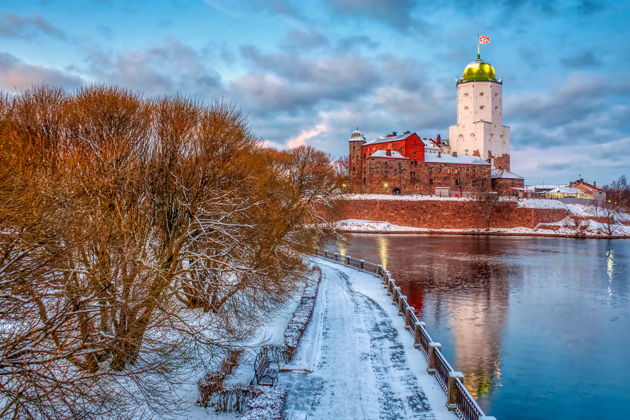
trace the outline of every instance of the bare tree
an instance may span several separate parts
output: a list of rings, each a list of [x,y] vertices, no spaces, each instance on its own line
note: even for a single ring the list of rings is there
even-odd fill
[[[248,334],[264,317],[269,308],[281,301],[298,285],[302,275],[301,252],[310,250],[317,236],[315,203],[328,201],[337,182],[329,158],[309,147],[275,154],[256,147],[257,141],[237,111],[222,105],[205,107],[183,98],[147,100],[124,90],[96,86],[69,95],[59,89],[40,87],[0,101],[0,339],[0,391],[3,396],[0,417],[77,417],[96,416],[139,405],[128,402],[139,394],[144,403],[159,405],[163,399],[156,390],[167,390],[172,373],[195,358],[211,358]]]
[[[477,214],[482,221],[486,230],[489,231],[495,216],[496,210],[498,206],[499,198],[497,194],[492,192],[487,193],[478,193],[473,196],[473,202],[477,210]]]

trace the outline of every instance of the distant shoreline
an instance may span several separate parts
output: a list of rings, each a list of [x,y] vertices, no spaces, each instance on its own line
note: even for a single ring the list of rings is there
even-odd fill
[[[560,238],[583,239],[630,239],[630,236],[620,236],[616,235],[610,236],[579,236],[567,234],[546,233],[536,232],[529,233],[523,232],[469,231],[454,231],[432,230],[417,230],[419,231],[409,230],[391,231],[357,230],[335,229],[336,233],[356,233],[363,234],[386,235],[457,235],[480,236],[508,236]]]

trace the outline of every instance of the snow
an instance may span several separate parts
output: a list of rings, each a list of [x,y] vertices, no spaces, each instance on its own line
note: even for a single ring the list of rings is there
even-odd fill
[[[404,156],[399,152],[394,150],[390,151],[391,155],[387,155],[387,151],[385,150],[378,150],[369,156],[371,158],[377,158],[398,159],[403,159],[408,160],[410,159]]]
[[[253,362],[257,352],[262,344],[269,344],[282,345],[284,341],[284,333],[287,325],[299,303],[301,294],[297,293],[269,315],[269,319],[257,330],[256,335],[241,345],[245,350],[242,356],[240,363],[230,376],[226,378],[225,383],[230,384],[248,384],[253,377]],[[215,413],[214,408],[210,407],[204,408],[196,404],[198,397],[197,381],[203,376],[205,372],[199,371],[188,378],[184,378],[175,391],[174,397],[180,400],[178,408],[167,415],[161,415],[160,418],[178,420],[182,419],[193,420],[212,419],[225,420],[238,418],[238,413]]]
[[[567,205],[557,200],[547,199],[521,199],[517,201],[517,203],[519,208],[525,208],[548,209],[557,209],[568,210]]]
[[[344,194],[339,196],[339,200],[376,200],[407,201],[471,201],[473,198],[465,197],[446,197],[431,195],[404,195],[382,194]]]
[[[478,157],[465,155],[461,155],[455,156],[451,154],[447,154],[443,153],[439,155],[434,153],[425,153],[425,162],[428,163],[458,164],[473,165],[478,165],[489,166],[491,164]]]
[[[575,194],[583,194],[583,192],[582,191],[578,189],[565,186],[558,186],[548,192],[550,193],[556,193]]]
[[[422,353],[414,348],[412,335],[404,329],[404,319],[398,316],[378,278],[373,275],[318,259],[313,260],[322,270],[322,279],[312,320],[304,335],[299,349],[290,365],[286,366],[289,371],[280,373],[279,385],[287,390],[286,419],[351,419],[355,418],[368,419],[388,418],[405,419],[456,419],[445,407],[446,397],[434,378],[426,373],[426,362]]]
[[[364,144],[365,145],[377,144],[382,143],[398,141],[403,140],[415,134],[416,133],[414,133],[407,132],[402,134],[394,136],[384,136],[378,137]]]
[[[279,388],[267,389],[256,397],[249,401],[247,405],[250,410],[240,417],[242,420],[283,420],[283,415],[284,403],[286,396],[286,391]]]
[[[387,222],[352,219],[342,220],[334,223],[335,229],[344,232],[379,233],[428,233],[461,234],[486,233],[514,235],[535,235],[558,236],[574,236],[577,232],[577,227],[572,219],[568,217],[560,221],[551,223],[541,223],[535,229],[524,227],[502,228],[491,228],[490,230],[480,229],[452,229],[444,228],[436,229],[411,227],[394,225]],[[580,226],[585,236],[591,237],[606,236],[608,231],[605,225],[595,221],[590,220],[580,222]],[[626,236],[630,237],[630,226],[619,225],[615,225],[613,235],[618,236]],[[553,229],[556,225],[560,229]]]
[[[491,178],[496,179],[522,179],[524,178],[510,171],[497,169],[492,169],[491,172]]]
[[[422,228],[418,228],[399,226],[386,222],[382,222],[354,219],[347,219],[335,223],[334,225],[337,230],[346,231],[355,231],[368,232],[373,231],[380,232],[411,231],[422,231]]]

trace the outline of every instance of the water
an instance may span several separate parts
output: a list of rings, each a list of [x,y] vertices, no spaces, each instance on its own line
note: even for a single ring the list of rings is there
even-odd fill
[[[630,419],[630,240],[585,240],[521,237],[399,235],[378,235],[350,234],[328,248],[342,253],[382,264],[391,271],[398,284],[427,326],[434,341],[440,342],[444,353],[455,369],[464,372],[467,386],[486,412],[501,419]]]

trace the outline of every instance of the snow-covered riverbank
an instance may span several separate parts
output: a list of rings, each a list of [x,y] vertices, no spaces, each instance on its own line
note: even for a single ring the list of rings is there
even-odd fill
[[[577,225],[574,220],[567,218],[557,222],[542,224],[533,229],[524,227],[480,229],[450,229],[446,228],[440,229],[421,228],[395,225],[388,222],[351,219],[339,221],[333,224],[336,231],[341,232],[368,233],[389,234],[393,233],[400,234],[440,234],[503,235],[509,236],[514,235],[568,237],[582,236],[592,238],[606,238],[610,237],[621,238],[630,238],[630,226],[618,224],[610,228],[605,224],[591,220],[580,221]],[[612,228],[612,235],[608,232]]]

